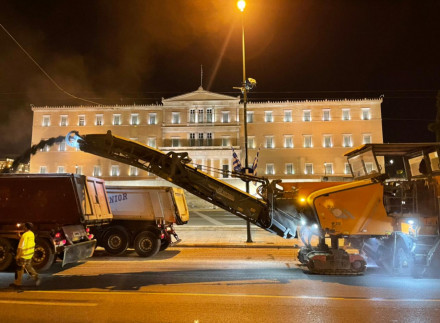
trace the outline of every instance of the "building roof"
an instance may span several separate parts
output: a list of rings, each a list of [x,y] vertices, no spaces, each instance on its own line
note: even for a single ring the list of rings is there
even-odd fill
[[[224,101],[226,100],[231,101],[235,101],[239,100],[239,96],[235,97],[216,93],[205,90],[201,86],[195,91],[191,92],[181,95],[173,97],[166,99],[162,98],[162,102],[165,106],[165,104],[173,102],[186,101]]]
[[[440,143],[433,142],[431,143],[391,143],[369,144],[365,144],[349,151],[344,155],[349,157],[365,151],[372,150],[374,151],[376,155],[385,156],[398,156],[409,155],[413,153],[418,153],[423,150],[430,151],[434,151],[440,148]]]

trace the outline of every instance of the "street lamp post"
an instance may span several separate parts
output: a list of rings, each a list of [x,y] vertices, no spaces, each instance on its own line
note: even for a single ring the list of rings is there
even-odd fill
[[[241,12],[242,20],[242,48],[243,70],[243,81],[242,85],[244,113],[244,135],[245,157],[245,172],[249,171],[248,154],[248,147],[247,124],[247,94],[246,79],[245,56],[245,43],[244,20],[244,9],[247,3],[243,0],[237,1],[237,6]],[[252,243],[251,231],[250,228],[250,222],[251,221],[247,220],[247,243]],[[247,178],[245,182],[246,188],[246,192],[249,193],[250,191],[249,185],[249,181]]]

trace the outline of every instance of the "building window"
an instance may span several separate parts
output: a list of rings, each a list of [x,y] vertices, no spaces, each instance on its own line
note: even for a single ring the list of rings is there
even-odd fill
[[[100,115],[96,115],[95,118],[95,123],[98,127],[99,126],[103,125],[103,115],[99,114]]]
[[[331,163],[325,163],[324,165],[325,175],[332,175],[333,173],[333,164]]]
[[[121,125],[121,115],[119,114],[114,114],[113,117],[113,125]]]
[[[148,146],[155,148],[156,148],[156,139],[155,137],[151,137],[149,138],[148,139],[148,143],[147,141]]]
[[[93,176],[97,177],[100,176],[101,176],[101,166],[97,165],[94,165],[93,170]]]
[[[172,137],[174,138],[171,138],[171,143],[172,145],[170,146],[175,147],[179,147],[180,145],[180,138],[176,137]]]
[[[350,134],[344,134],[343,137],[343,147],[352,147],[352,135]]]
[[[273,136],[266,136],[265,138],[266,148],[274,148]]]
[[[86,122],[85,121],[85,115],[79,115],[78,118],[78,126],[85,126]]]
[[[350,165],[349,163],[345,163],[345,168],[344,173],[347,174],[352,174]]]
[[[204,121],[204,111],[203,109],[199,109],[198,111],[197,120],[198,123],[203,123]]]
[[[286,136],[284,136],[284,147],[287,148],[293,148],[293,137],[290,135]]]
[[[229,147],[230,145],[230,137],[223,136],[222,139],[222,146],[225,147]]]
[[[120,172],[119,171],[119,165],[111,165],[110,177],[111,176],[119,176]]]
[[[59,151],[62,152],[66,151],[66,144],[65,140],[64,140],[60,142],[59,145]]]
[[[365,164],[366,172],[367,174],[371,174],[373,171],[373,163],[371,162],[366,162]]]
[[[82,167],[83,166],[77,166],[79,165],[75,166],[75,174],[81,175],[83,174]]]
[[[230,114],[229,111],[222,111],[222,122],[225,123],[229,123],[230,121],[229,122],[230,118]]]
[[[327,148],[331,148],[333,145],[332,140],[332,136],[330,135],[324,135],[323,146],[323,147]]]
[[[274,165],[275,164],[270,163],[272,164],[266,164],[266,174],[269,175],[273,175],[275,174]]]
[[[180,113],[178,112],[172,112],[172,124],[180,124]]]
[[[212,123],[214,121],[213,118],[213,109],[211,108],[207,108],[206,113],[206,122],[208,123]]]
[[[190,109],[189,114],[190,112],[189,119],[189,123],[195,123],[195,113],[196,113],[195,109]]]
[[[46,174],[47,172],[47,166],[40,166],[40,171],[38,171],[42,174]]]
[[[254,121],[254,112],[252,111],[247,111],[247,123],[253,123]]]
[[[43,116],[42,125],[44,127],[49,127],[50,125],[50,115],[45,115]]]
[[[343,109],[342,112],[342,120],[346,121],[350,120],[350,109]]]
[[[286,163],[285,166],[285,173],[289,175],[295,174],[294,173],[293,163]]]
[[[195,146],[195,133],[190,133],[189,136],[189,146]]]
[[[311,148],[313,147],[312,140],[312,136],[310,135],[304,135],[304,148]]]
[[[208,133],[206,134],[207,140],[207,146],[211,146],[213,145],[213,141],[211,140],[213,140],[212,133]]]
[[[271,123],[272,121],[273,123],[273,112],[271,111],[265,111],[265,122]]]
[[[284,110],[284,122],[292,122],[292,111],[290,110]]]
[[[129,176],[138,176],[139,172],[139,169],[137,167],[131,166],[129,168]]]
[[[139,123],[139,114],[131,114],[130,120],[130,124],[133,125],[138,125]]]
[[[362,120],[370,120],[371,116],[370,115],[370,108],[362,108]]]
[[[305,163],[305,169],[304,173],[307,175],[309,175],[313,174],[313,164],[311,163]]]
[[[370,134],[363,134],[363,144],[370,144],[372,143],[371,136]]]
[[[203,135],[203,133],[199,133],[198,136],[198,146],[203,146],[204,133]]]
[[[323,121],[329,121],[331,120],[330,109],[324,109],[323,112]]]
[[[308,122],[312,121],[311,120],[311,111],[309,110],[303,110],[303,121]]]
[[[157,124],[157,114],[155,113],[149,113],[149,117],[148,124],[153,125]]]
[[[253,149],[255,148],[255,137],[251,136],[252,137],[248,136],[248,148]]]
[[[50,146],[46,144],[45,144],[43,148],[40,149],[41,152],[49,152],[50,150]],[[41,139],[44,140],[46,139]]]
[[[63,166],[58,166],[57,169],[57,173],[65,173],[65,167]]]
[[[68,116],[66,115],[61,115],[60,118],[60,126],[67,126],[68,124]]]

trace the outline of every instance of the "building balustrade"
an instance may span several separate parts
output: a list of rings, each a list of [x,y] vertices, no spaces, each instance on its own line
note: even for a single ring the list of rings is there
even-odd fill
[[[215,139],[163,139],[163,147],[225,147],[238,146],[238,140],[229,138],[228,139],[220,138]]]

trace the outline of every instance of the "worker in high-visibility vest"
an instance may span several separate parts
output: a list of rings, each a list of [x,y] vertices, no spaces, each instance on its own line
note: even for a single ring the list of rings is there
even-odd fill
[[[20,239],[17,249],[16,257],[15,257],[17,265],[15,275],[15,280],[13,284],[10,284],[11,287],[21,287],[23,273],[26,268],[28,274],[32,276],[36,283],[38,287],[41,281],[39,275],[32,266],[32,259],[34,254],[35,244],[35,236],[32,231],[33,227],[33,223],[27,222],[24,226],[25,230]]]

